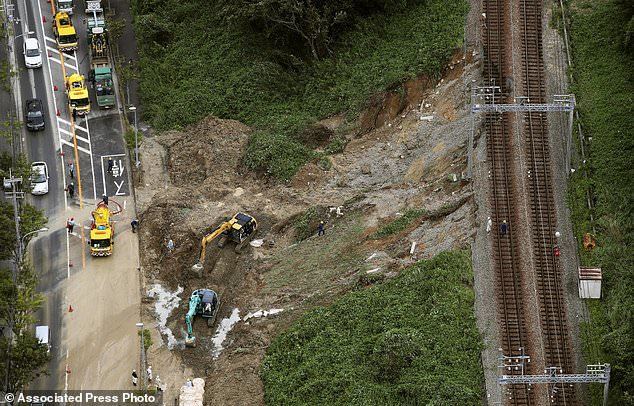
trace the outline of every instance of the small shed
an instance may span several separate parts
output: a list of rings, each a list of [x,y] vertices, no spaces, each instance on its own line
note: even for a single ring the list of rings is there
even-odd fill
[[[602,272],[601,268],[579,267],[579,297],[583,299],[597,299],[601,298],[601,290]]]

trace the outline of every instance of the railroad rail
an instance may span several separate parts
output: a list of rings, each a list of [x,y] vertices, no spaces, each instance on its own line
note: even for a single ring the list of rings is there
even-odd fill
[[[555,253],[556,243],[556,220],[552,181],[547,118],[545,113],[535,112],[524,112],[525,158],[530,172],[529,187],[530,215],[532,246],[534,256],[540,314],[541,331],[543,339],[545,367],[558,367],[564,373],[574,373],[571,358],[568,331],[566,323],[565,302],[562,279],[562,271]],[[531,103],[544,103],[546,98],[542,41],[542,0],[519,0],[519,11],[522,53],[521,57],[523,93]],[[573,385],[559,384],[550,388],[551,399],[554,404],[573,405],[577,403]]]
[[[490,165],[492,220],[496,227],[505,220],[509,225],[507,233],[503,236],[499,231],[493,233],[493,252],[501,327],[502,347],[505,354],[517,354],[521,348],[526,348],[528,344],[522,297],[522,278],[517,259],[517,238],[514,232],[515,214],[512,177],[513,173],[511,156],[509,113],[487,112],[484,117],[484,127],[487,138],[487,158]],[[485,101],[492,103],[496,100],[504,100],[506,91],[503,80],[506,73],[506,47],[508,2],[504,0],[485,0],[482,6],[486,21],[484,27],[484,78],[492,85],[499,86],[491,92],[499,91]],[[535,402],[533,393],[526,384],[509,386],[509,396],[518,405],[531,405]],[[511,369],[510,374],[517,373]]]

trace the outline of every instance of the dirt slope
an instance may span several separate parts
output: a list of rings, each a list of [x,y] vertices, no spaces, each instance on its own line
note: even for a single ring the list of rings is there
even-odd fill
[[[331,302],[347,290],[363,288],[374,281],[391,276],[417,259],[430,257],[443,250],[468,246],[474,228],[474,207],[470,187],[459,180],[466,167],[465,146],[470,126],[468,111],[468,87],[478,67],[459,56],[451,63],[443,80],[437,84],[423,77],[407,82],[404,91],[382,96],[354,123],[345,123],[337,116],[320,123],[334,130],[347,125],[349,142],[343,153],[329,157],[332,167],[326,170],[314,163],[308,164],[289,183],[279,183],[245,170],[241,161],[251,129],[238,122],[211,117],[181,132],[171,132],[155,137],[147,135],[141,151],[147,163],[137,193],[140,208],[142,261],[146,289],[158,284],[171,293],[182,287],[181,300],[166,320],[163,326],[175,336],[170,350],[168,336],[155,331],[148,359],[157,359],[154,369],[168,385],[168,399],[175,395],[175,390],[191,375],[207,378],[206,405],[263,405],[263,390],[258,374],[261,360],[273,336],[311,307]],[[199,255],[200,238],[225,218],[244,210],[259,219],[258,239],[265,240],[261,248],[248,247],[239,255],[230,248],[209,248],[202,279],[190,270]],[[238,309],[242,320],[235,324],[222,344],[223,350],[217,358],[218,342],[212,339],[216,328],[209,330],[203,321],[196,321],[194,331],[199,343],[196,349],[183,349],[184,316],[191,291],[202,286],[218,291],[222,304],[217,325]],[[409,209],[425,209],[425,214],[396,234],[378,240],[370,238],[374,231]],[[326,236],[296,241],[298,228],[314,232],[319,219],[326,221]],[[160,324],[155,308],[160,299],[147,299],[145,318]],[[249,312],[282,308],[281,313],[244,320]],[[164,243],[168,237],[176,243],[174,252],[168,253]],[[317,215],[303,216],[311,207]],[[412,241],[417,243],[414,253],[410,254]]]

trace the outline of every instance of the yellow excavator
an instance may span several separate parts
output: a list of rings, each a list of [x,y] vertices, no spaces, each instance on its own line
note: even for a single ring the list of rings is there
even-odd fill
[[[216,228],[210,233],[204,236],[201,243],[201,250],[199,262],[192,267],[192,270],[200,274],[202,270],[205,259],[207,244],[221,236],[218,245],[221,249],[228,240],[235,242],[237,245],[234,251],[239,252],[242,247],[254,234],[257,228],[257,223],[254,217],[244,213],[240,212],[235,214],[232,218],[224,222]]]

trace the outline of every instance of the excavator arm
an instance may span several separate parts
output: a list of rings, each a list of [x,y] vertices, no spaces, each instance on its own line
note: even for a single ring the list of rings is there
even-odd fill
[[[232,223],[229,221],[223,223],[217,228],[212,232],[203,237],[201,244],[201,251],[198,263],[194,266],[194,270],[202,269],[205,260],[206,252],[206,245],[212,241],[224,232],[232,228]]]
[[[191,296],[189,303],[189,308],[188,312],[185,317],[187,327],[187,331],[186,346],[193,346],[195,342],[195,338],[193,335],[193,322],[196,312],[198,306],[201,300],[198,294],[195,294]]]

